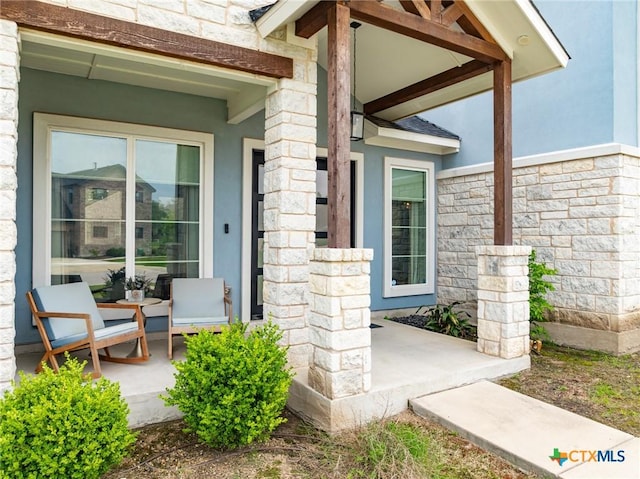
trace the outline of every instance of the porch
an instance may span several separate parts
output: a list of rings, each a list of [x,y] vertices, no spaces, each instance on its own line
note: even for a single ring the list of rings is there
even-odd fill
[[[319,427],[329,430],[353,426],[372,418],[393,415],[407,408],[410,399],[486,379],[493,379],[518,372],[529,367],[531,359],[527,356],[507,360],[477,352],[475,343],[421,330],[386,320],[373,320],[381,328],[371,328],[372,382],[369,393],[331,401],[307,386],[307,369],[299,368],[290,391],[289,407]],[[148,338],[152,357],[148,362],[132,365],[102,362],[104,376],[120,383],[122,394],[128,402],[131,411],[129,421],[132,427],[174,419],[180,415],[175,408],[167,408],[158,396],[173,384],[174,369],[166,355],[166,334],[152,333]],[[17,369],[31,373],[41,356],[40,351],[16,351]],[[184,359],[184,348],[179,339],[175,339],[174,355],[177,360]],[[126,354],[132,345],[120,345],[118,352]],[[86,352],[76,354],[81,358],[87,358]]]

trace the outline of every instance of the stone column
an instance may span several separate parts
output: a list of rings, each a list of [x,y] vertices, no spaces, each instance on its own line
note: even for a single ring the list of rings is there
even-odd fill
[[[17,234],[16,225],[16,197],[17,179],[16,175],[17,151],[19,61],[18,43],[19,39],[17,25],[11,21],[0,20],[0,391],[7,389],[14,378],[16,369],[14,340],[15,336],[14,316],[15,306],[15,287],[14,280],[16,268],[15,261],[15,250]]]
[[[476,249],[478,256],[478,339],[477,348],[479,352],[507,359],[515,358],[529,354],[529,306],[528,257],[531,251],[530,246],[478,246]]]
[[[280,81],[277,88],[270,92],[266,102],[265,139],[264,218],[264,265],[263,308],[264,318],[273,320],[284,332],[283,343],[289,347],[289,363],[293,368],[308,367],[311,352],[307,320],[309,265],[309,255],[315,244],[316,164],[316,83],[315,71],[305,62],[294,60],[294,70],[308,73],[297,79]]]
[[[369,391],[371,384],[370,282],[370,263],[373,258],[373,249],[314,249],[311,262],[310,285],[310,313],[309,318],[311,342],[313,346],[313,358],[309,373],[309,385],[327,398],[334,399],[361,394]]]

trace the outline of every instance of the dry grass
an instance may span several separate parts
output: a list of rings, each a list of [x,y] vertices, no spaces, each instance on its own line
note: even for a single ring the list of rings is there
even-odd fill
[[[280,427],[268,442],[233,451],[218,451],[198,443],[195,437],[182,432],[183,422],[177,421],[141,428],[134,451],[119,468],[105,475],[104,479],[128,479],[144,477],[150,479],[197,479],[214,477],[224,479],[281,479],[298,478],[321,479],[417,479],[424,478],[479,479],[502,478],[523,479],[536,477],[524,474],[500,458],[475,446],[442,427],[407,412],[398,416],[354,430],[331,436],[318,431],[287,412],[288,423]]]
[[[522,472],[497,456],[479,448],[445,428],[407,412],[398,416],[334,436],[329,436],[309,426],[290,413],[286,413],[288,421],[265,443],[233,451],[218,451],[198,443],[196,437],[182,432],[184,425],[180,421],[151,426],[141,429],[132,455],[117,469],[106,475],[103,479],[200,479],[213,477],[223,479],[394,479],[430,478],[435,479],[521,479],[537,477]],[[500,382],[505,386],[636,435],[640,435],[640,354],[618,357],[590,351],[579,351],[545,344],[541,355],[532,355],[532,369]]]
[[[636,436],[640,436],[640,353],[618,357],[595,351],[580,351],[550,344],[545,344],[540,355],[532,355],[532,365],[531,369],[501,381],[501,385],[603,423]]]

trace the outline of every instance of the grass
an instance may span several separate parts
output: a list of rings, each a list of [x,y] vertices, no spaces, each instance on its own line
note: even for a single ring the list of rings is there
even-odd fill
[[[501,381],[502,385],[541,400],[558,406],[637,436],[640,436],[640,354],[613,356],[599,351],[581,351],[545,343],[541,355],[532,355],[532,369]]]
[[[470,443],[453,432],[408,412],[335,435],[324,434],[287,412],[288,423],[280,427],[269,441],[236,451],[217,451],[199,443],[194,436],[181,432],[185,425],[180,422],[165,423],[141,429],[132,455],[117,469],[110,472],[103,479],[139,478],[156,479],[252,478],[271,479],[415,479],[534,479],[536,475],[527,475],[500,458]],[[501,381],[502,385],[638,436],[640,432],[640,354],[617,357],[594,351],[579,351],[545,343],[541,355],[532,355],[532,369]]]

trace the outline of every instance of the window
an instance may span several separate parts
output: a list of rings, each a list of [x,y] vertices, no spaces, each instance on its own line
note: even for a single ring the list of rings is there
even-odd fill
[[[93,237],[96,238],[108,238],[108,227],[104,226],[94,226],[93,229]]]
[[[91,188],[91,193],[90,198],[93,200],[102,200],[108,197],[108,190],[104,188]]]
[[[429,162],[391,158],[385,158],[385,218],[384,297],[392,297],[435,293],[435,273],[434,244],[435,240],[434,231],[434,181],[433,164]]]
[[[33,284],[38,285],[60,282],[60,278],[80,277],[91,285],[97,300],[115,300],[108,278],[144,274],[154,282],[156,278],[212,276],[213,198],[213,136],[208,134],[36,113],[34,124],[34,160],[40,167],[34,168],[34,203],[46,206],[34,210],[34,259]]]

